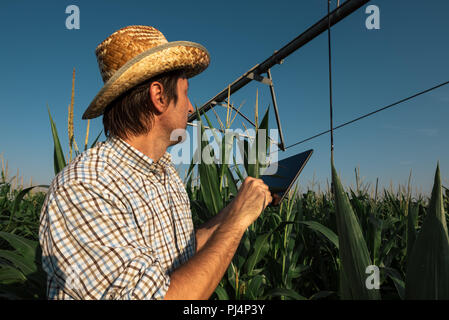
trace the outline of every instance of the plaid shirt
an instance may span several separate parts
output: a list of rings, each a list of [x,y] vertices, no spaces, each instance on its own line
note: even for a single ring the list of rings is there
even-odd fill
[[[163,299],[169,286],[171,273],[195,254],[196,246],[189,199],[183,184],[171,161],[171,156],[167,151],[157,163],[119,138],[109,138],[80,155],[55,177],[51,185],[42,208],[39,233],[43,267],[47,274],[47,293],[49,299]]]

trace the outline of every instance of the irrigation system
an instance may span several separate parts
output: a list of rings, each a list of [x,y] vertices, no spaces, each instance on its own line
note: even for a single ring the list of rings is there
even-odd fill
[[[370,1],[371,0],[348,0],[331,12],[328,11],[328,14],[290,42],[280,49],[275,51],[269,58],[253,67],[237,79],[216,95],[201,106],[198,111],[200,115],[208,111],[217,105],[221,105],[225,103],[228,96],[231,95],[254,80],[261,82],[269,86],[279,134],[280,141],[278,144],[279,149],[285,152],[285,142],[282,130],[278,107],[277,103],[270,69],[277,64],[282,64],[284,59],[297,50],[327,30],[330,30],[331,27]],[[189,125],[193,125],[192,123],[197,117],[197,113],[193,113],[188,119]],[[239,114],[254,125],[251,121],[237,110],[231,106]],[[266,77],[261,75],[266,74]]]

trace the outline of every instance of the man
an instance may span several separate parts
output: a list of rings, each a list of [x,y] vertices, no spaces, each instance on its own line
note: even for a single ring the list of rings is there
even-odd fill
[[[182,182],[172,164],[167,148],[177,142],[170,139],[173,130],[186,128],[188,115],[194,111],[188,97],[188,79],[204,70],[209,65],[209,55],[206,49],[198,44],[184,41],[168,42],[158,30],[145,26],[130,26],[114,32],[97,47],[96,53],[101,73],[105,84],[84,113],[83,118],[92,118],[102,115],[107,140],[84,152],[54,178],[42,209],[39,237],[43,253],[43,266],[48,275],[47,286],[49,299],[209,299],[225,272],[247,227],[254,221],[272,200],[268,187],[260,179],[246,178],[233,201],[212,219],[196,230],[193,226],[189,200]]]

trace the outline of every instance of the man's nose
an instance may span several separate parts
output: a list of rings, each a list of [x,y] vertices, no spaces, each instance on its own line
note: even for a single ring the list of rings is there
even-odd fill
[[[188,111],[189,113],[193,113],[195,111],[190,101],[190,99],[188,99],[189,108]]]

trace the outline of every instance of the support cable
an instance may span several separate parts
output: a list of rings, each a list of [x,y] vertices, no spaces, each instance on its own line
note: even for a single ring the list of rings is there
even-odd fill
[[[429,92],[441,87],[449,84],[449,81],[446,81],[435,86],[417,93],[413,95],[395,102],[391,104],[364,115],[342,124],[336,127],[332,128],[334,130],[338,129],[352,123],[375,114],[376,113],[387,109],[412,99]],[[331,131],[332,130],[327,130],[308,138],[288,146],[284,149],[287,149],[305,142],[325,134]]]
[[[330,116],[330,129],[331,135],[330,133],[331,143],[330,147],[331,151],[331,161],[333,164],[333,153],[334,149],[333,132],[333,115],[332,94],[332,78],[331,57],[331,34],[330,13],[330,4],[331,0],[328,0],[328,45],[329,75],[329,94]]]

